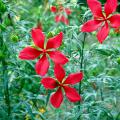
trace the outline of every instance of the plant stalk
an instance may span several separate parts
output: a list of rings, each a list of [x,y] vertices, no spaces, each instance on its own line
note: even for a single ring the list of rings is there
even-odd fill
[[[101,101],[104,101],[103,93],[103,89],[101,87],[100,90]]]
[[[84,49],[85,45],[86,33],[82,33],[84,34],[84,38],[83,38],[81,50],[80,55],[81,55],[80,64],[80,69],[83,73],[84,71],[83,72],[84,59]],[[79,86],[79,94],[81,94],[82,90],[81,91],[82,83],[80,81]],[[80,104],[81,104],[79,100],[79,104],[78,109],[80,113]],[[78,120],[80,120],[80,116],[79,114]]]

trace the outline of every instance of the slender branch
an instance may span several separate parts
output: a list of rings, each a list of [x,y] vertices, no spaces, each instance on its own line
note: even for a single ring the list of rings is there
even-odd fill
[[[83,38],[81,50],[80,55],[81,55],[80,64],[80,70],[84,71],[83,70],[84,58],[84,49],[85,45],[86,33],[82,33],[84,34],[84,38]],[[81,94],[82,90],[81,89],[82,83],[80,81],[79,86],[79,94]],[[80,100],[79,102],[79,105],[78,108],[80,112]],[[80,116],[79,114],[78,120],[80,120]]]
[[[100,93],[101,101],[104,101],[103,90],[103,88],[100,88]],[[101,83],[103,87],[103,79],[101,79]]]
[[[84,55],[84,49],[85,43],[86,33],[84,33],[84,36],[82,44],[81,53],[81,57],[80,68],[82,71],[83,67]],[[81,81],[79,84],[79,94],[81,94]]]
[[[46,108],[47,106],[49,101],[50,95],[50,91],[48,89],[47,93],[46,104]]]
[[[104,101],[103,93],[103,89],[101,87],[100,90],[101,101]]]

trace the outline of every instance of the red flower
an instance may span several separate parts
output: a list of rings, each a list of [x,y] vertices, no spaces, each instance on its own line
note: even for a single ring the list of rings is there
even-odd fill
[[[54,6],[51,7],[51,12],[57,12],[57,8]]]
[[[71,12],[70,8],[65,8],[65,11],[68,16],[69,14],[70,16]]]
[[[92,32],[96,30],[98,30],[97,37],[98,41],[101,43],[105,40],[109,33],[110,27],[115,28],[120,27],[120,14],[117,14],[113,15],[113,14],[116,10],[118,3],[117,5],[117,0],[107,0],[104,6],[104,12],[102,12],[102,8],[101,3],[97,0],[87,0],[88,5],[91,10],[92,13],[94,18],[93,20],[90,20],[83,25],[82,28],[82,32]]]
[[[51,104],[56,108],[59,108],[63,100],[63,95],[62,88],[64,91],[66,96],[69,100],[71,102],[76,102],[81,100],[81,96],[77,93],[76,89],[71,87],[71,85],[73,85],[80,82],[81,81],[83,77],[83,73],[82,72],[70,74],[66,79],[65,76],[65,72],[64,70],[60,65],[56,64],[54,68],[54,74],[56,78],[56,79],[49,77],[43,78],[41,81],[41,82],[46,89],[52,89],[57,88],[57,91],[51,95],[50,100]]]
[[[54,37],[49,39],[47,43],[45,45],[45,36],[40,29],[32,29],[31,36],[32,34],[33,41],[36,47],[33,47],[29,46],[25,48],[20,52],[19,57],[20,59],[27,60],[33,60],[39,57],[40,56],[41,56],[39,60],[36,64],[35,69],[36,69],[36,73],[42,76],[43,76],[47,73],[49,66],[48,55],[51,58],[54,63],[61,64],[63,65],[67,63],[68,61],[68,59],[59,51],[55,49],[58,48],[59,48],[62,42],[63,37],[63,33],[61,32],[57,35]]]
[[[58,22],[62,22],[67,25],[69,24],[69,21],[66,16],[71,14],[71,12],[70,8],[64,8],[61,4],[59,7],[59,9],[58,9],[54,6],[51,7],[51,12],[57,13],[57,15],[55,17],[55,21]],[[64,12],[66,15],[63,15]]]
[[[60,15],[56,15],[55,20],[57,22],[62,22],[66,24],[67,26],[69,24],[69,20],[63,15],[62,16]]]

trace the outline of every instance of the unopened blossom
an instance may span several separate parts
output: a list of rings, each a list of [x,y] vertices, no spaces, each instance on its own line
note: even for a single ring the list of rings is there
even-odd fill
[[[55,19],[56,22],[62,22],[67,25],[69,24],[69,20],[68,20],[67,16],[71,14],[71,9],[69,8],[65,8],[61,5],[57,8],[56,6],[52,6],[51,8],[51,12],[55,13],[56,14]]]

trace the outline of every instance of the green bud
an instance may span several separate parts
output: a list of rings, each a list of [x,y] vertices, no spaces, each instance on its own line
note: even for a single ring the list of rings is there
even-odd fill
[[[118,58],[117,59],[117,63],[120,64],[120,57]]]
[[[53,33],[52,31],[48,33],[47,36],[48,39],[54,36],[54,31]]]
[[[7,18],[5,18],[4,23],[5,26],[8,27],[6,26],[11,26],[11,20]]]
[[[10,39],[14,42],[18,42],[19,40],[18,36],[14,34],[11,34]]]

